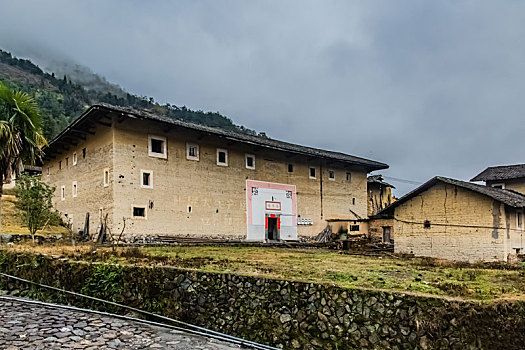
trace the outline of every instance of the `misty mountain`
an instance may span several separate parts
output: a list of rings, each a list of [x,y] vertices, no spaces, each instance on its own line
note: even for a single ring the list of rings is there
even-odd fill
[[[139,96],[128,93],[120,87],[109,82],[86,67],[65,61],[50,61],[45,63],[48,68],[44,70],[30,60],[17,58],[10,53],[0,49],[0,79],[10,87],[24,91],[32,95],[38,103],[42,113],[44,121],[43,127],[46,138],[51,139],[88,108],[93,104],[104,103],[120,106],[152,110],[156,113],[172,118],[219,128],[251,134],[255,134],[255,131],[234,124],[231,119],[216,112],[193,111],[184,106],[180,107],[172,104],[161,105],[151,97]]]
[[[53,59],[44,64],[44,70],[49,73],[53,72],[55,75],[60,77],[65,75],[73,82],[83,86],[85,89],[90,90],[106,91],[112,94],[122,98],[126,96],[127,92],[116,84],[110,83],[103,77],[95,73],[88,67],[71,62],[65,61],[61,61]]]

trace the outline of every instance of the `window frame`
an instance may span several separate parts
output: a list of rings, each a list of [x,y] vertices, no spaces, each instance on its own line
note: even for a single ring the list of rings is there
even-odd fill
[[[200,159],[200,148],[198,144],[194,143],[186,143],[186,159],[188,160],[199,161]],[[196,150],[196,156],[192,156],[189,154],[190,148],[195,148]]]
[[[153,171],[151,170],[141,169],[140,172],[140,187],[143,188],[153,189]],[[144,181],[143,183],[144,177],[144,173],[150,174],[149,175],[149,185],[144,185]]]
[[[335,181],[335,170],[331,169],[329,169],[328,172],[328,179],[331,181]]]
[[[163,136],[153,135],[148,135],[148,156],[161,159],[167,159],[167,138]],[[152,140],[162,141],[162,146],[163,152],[161,153],[153,152],[152,147]]]
[[[346,174],[346,182],[350,183],[352,180],[352,173],[347,171]]]
[[[256,162],[255,155],[251,154],[245,154],[245,166],[247,169],[254,170],[256,169]],[[250,166],[248,164],[248,158],[252,158],[253,164],[254,165]]]
[[[131,208],[131,215],[132,219],[138,219],[147,220],[147,206],[143,205],[132,205]],[[135,216],[134,213],[135,208],[139,208],[144,209],[144,216]]]
[[[294,164],[292,163],[288,163],[287,166],[287,170],[289,174],[293,174],[294,172]]]
[[[490,185],[490,187],[495,188],[505,189],[505,183],[494,183]],[[499,187],[500,185],[501,187],[501,188]]]
[[[228,150],[226,149],[221,148],[217,148],[216,151],[216,162],[218,166],[228,166]],[[219,161],[219,156],[220,152],[224,152],[225,154],[225,162],[223,163]]]
[[[109,169],[110,168],[105,168],[103,171],[103,183],[104,187],[109,187],[110,180]],[[107,173],[107,177],[106,179],[106,175]]]
[[[77,165],[78,161],[77,153],[75,152],[74,151],[72,158],[72,165],[75,166]]]
[[[74,198],[78,197],[78,183],[77,181],[73,181],[72,184],[72,197]]]
[[[65,185],[62,185],[61,188],[61,200],[64,201],[65,201],[66,197],[65,196]]]
[[[309,169],[309,179],[316,179],[316,173],[317,175],[316,168],[315,166],[314,166],[310,166]],[[312,177],[312,168],[314,170],[314,174]]]

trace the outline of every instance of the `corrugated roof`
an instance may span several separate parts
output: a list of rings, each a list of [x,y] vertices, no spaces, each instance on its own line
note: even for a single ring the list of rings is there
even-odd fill
[[[436,176],[422,185],[402,197],[375,215],[373,216],[378,217],[388,216],[391,212],[392,209],[400,205],[419,194],[425,191],[439,182],[445,183],[467,189],[489,197],[512,207],[519,208],[525,207],[525,195],[509,190],[480,185],[469,182],[454,179],[440,176]]]
[[[525,178],[525,164],[518,164],[516,165],[511,165],[501,166],[489,167],[473,178],[469,181],[482,181],[503,180],[521,178]]]
[[[344,163],[363,166],[369,171],[379,170],[388,168],[387,164],[342,153],[314,148],[290,143],[273,139],[267,137],[251,135],[207,126],[170,118],[148,110],[142,110],[124,107],[120,107],[104,104],[92,106],[49,143],[50,148],[68,133],[68,130],[79,125],[91,115],[99,111],[112,112],[120,113],[123,117],[137,118],[165,123],[183,128],[190,129],[215,135],[230,140],[250,144],[281,151],[299,154],[321,158],[326,158],[339,161]]]

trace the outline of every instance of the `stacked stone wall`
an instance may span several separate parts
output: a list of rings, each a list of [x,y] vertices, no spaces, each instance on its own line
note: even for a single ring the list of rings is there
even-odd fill
[[[289,349],[523,349],[522,335],[525,328],[525,303],[518,301],[486,304],[382,291],[338,288],[333,286],[226,274],[205,273],[165,267],[144,267],[92,264],[42,256],[8,254],[0,252],[0,271],[38,282],[115,301],[247,339]],[[0,277],[0,287],[11,294],[89,307],[105,309],[102,305],[50,292]]]

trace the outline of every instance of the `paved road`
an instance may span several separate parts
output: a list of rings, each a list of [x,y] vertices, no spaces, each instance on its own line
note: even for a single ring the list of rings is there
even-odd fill
[[[0,299],[0,349],[12,350],[21,349],[122,349],[194,349],[222,350],[239,349],[236,345],[220,342],[216,340],[160,327],[151,326],[143,323],[80,311],[57,308],[28,303],[18,300],[12,300]]]

